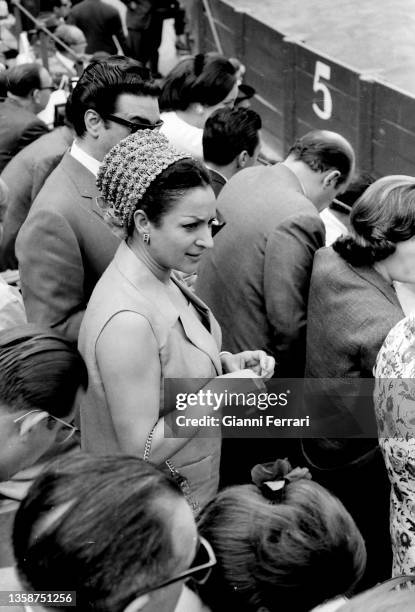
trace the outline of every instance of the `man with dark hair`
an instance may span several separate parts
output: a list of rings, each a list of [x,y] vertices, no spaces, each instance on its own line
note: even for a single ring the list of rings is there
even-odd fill
[[[52,465],[35,481],[17,512],[13,534],[13,541],[17,572],[23,586],[32,591],[66,591],[76,593],[76,604],[70,609],[85,612],[99,610],[103,612],[170,612],[174,611],[186,577],[192,577],[199,582],[205,580],[216,561],[210,545],[203,539],[199,539],[192,511],[176,482],[151,465],[138,458],[123,455],[94,457],[81,455]],[[45,603],[42,609],[57,609]]]
[[[130,59],[116,56],[103,61],[94,62],[86,68],[68,102],[67,115],[75,130],[76,138],[70,150],[49,177],[36,199],[16,241],[16,250],[21,276],[23,295],[29,321],[47,324],[59,330],[76,342],[82,317],[93,288],[115,253],[119,240],[105,223],[99,204],[100,194],[95,183],[99,165],[108,151],[123,138],[138,129],[158,128],[160,123],[157,98],[159,89],[137,63]]]
[[[276,359],[276,376],[283,378],[295,378],[304,376],[306,316],[309,286],[315,250],[324,246],[324,225],[318,213],[329,204],[340,191],[345,190],[354,168],[354,152],[348,141],[338,134],[327,131],[313,131],[298,139],[283,162],[274,166],[257,166],[236,174],[224,188],[218,199],[218,210],[228,222],[215,238],[215,247],[202,259],[195,291],[211,308],[222,328],[224,350],[239,352],[254,344]],[[272,456],[294,452],[293,445],[283,446],[270,438],[271,449],[261,440],[256,448],[252,441],[225,440],[222,456],[222,484],[232,484],[243,481],[249,474],[249,465],[269,459],[267,452]],[[298,456],[291,454],[292,462],[298,461]]]
[[[221,108],[208,118],[204,128],[202,141],[204,160],[210,171],[212,186],[217,197],[225,184],[236,172],[256,164],[261,146],[259,132],[262,126],[261,117],[254,111],[249,109]]]
[[[43,456],[53,449],[68,450],[67,442],[77,430],[71,423],[75,409],[75,400],[79,389],[87,387],[87,370],[79,352],[68,340],[46,328],[25,324],[0,332],[0,568],[13,564],[11,552],[11,529],[12,519],[19,503],[26,493],[31,481],[41,468],[39,460],[44,461]]]
[[[53,86],[51,78],[47,70],[38,64],[27,63],[15,66],[7,71],[6,77],[7,85],[7,97],[0,102],[0,173],[9,160],[20,150],[43,134],[49,131],[46,124],[35,115],[46,107]]]

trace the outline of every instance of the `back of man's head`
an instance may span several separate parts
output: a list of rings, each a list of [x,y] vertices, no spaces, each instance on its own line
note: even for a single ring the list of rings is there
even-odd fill
[[[338,187],[347,182],[354,169],[354,154],[353,149],[348,141],[339,134],[330,131],[322,130],[314,130],[297,139],[290,149],[288,155],[288,159],[292,159],[303,162],[314,172],[325,172],[329,170],[337,170],[339,174],[336,180],[336,186]]]
[[[259,144],[259,131],[262,126],[261,118],[256,112],[250,109],[238,108],[221,108],[211,115],[206,122],[203,134],[203,152],[205,162],[221,167],[227,166],[233,162],[237,156],[246,151],[249,156],[253,157]]]
[[[0,331],[0,408],[14,414],[34,410],[46,412],[55,417],[64,418],[71,414],[75,397],[79,387],[87,388],[87,370],[82,358],[74,345],[61,335],[43,327],[33,324],[28,324]]]
[[[68,24],[60,24],[56,29],[54,33],[56,37],[57,37],[68,47],[85,44],[86,46],[86,39],[82,31],[77,26]],[[65,47],[61,45],[58,41],[55,41],[55,45],[57,50],[64,53],[67,51]]]
[[[36,63],[25,63],[23,64],[17,65],[11,68],[7,72],[7,88],[9,92],[15,96],[25,98],[29,96],[33,90],[42,88],[40,72],[42,67]]]
[[[171,516],[178,510],[187,512],[186,501],[175,482],[151,465],[135,457],[124,456],[98,457],[78,455],[70,459],[60,460],[46,470],[33,484],[17,513],[14,526],[13,542],[18,574],[24,585],[32,591],[59,590],[76,591],[76,607],[71,609],[82,611],[122,612],[137,596],[178,570],[180,563],[173,545]],[[196,537],[194,521],[189,507],[192,533]],[[174,609],[175,603],[170,601],[170,610]]]
[[[77,135],[82,137],[86,131],[84,116],[88,109],[93,109],[103,118],[108,115],[114,113],[118,96],[125,93],[140,96],[148,96],[157,98],[160,93],[160,89],[150,78],[150,72],[134,60],[123,56],[111,56],[105,59],[91,62],[83,72],[67,103],[67,116],[73,125]]]

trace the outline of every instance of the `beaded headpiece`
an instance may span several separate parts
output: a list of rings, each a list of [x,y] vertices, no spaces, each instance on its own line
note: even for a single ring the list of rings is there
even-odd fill
[[[121,234],[125,237],[133,216],[138,207],[138,203],[144,196],[151,183],[169,166],[179,160],[192,157],[188,154],[178,151],[170,145],[166,137],[162,134],[147,129],[136,132],[127,137],[114,146],[105,157],[99,169],[97,180],[97,185],[104,200],[99,201],[99,205],[105,212],[105,220],[119,230],[115,233]]]

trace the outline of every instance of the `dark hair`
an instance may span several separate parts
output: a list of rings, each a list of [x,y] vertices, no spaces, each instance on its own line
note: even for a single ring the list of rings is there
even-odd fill
[[[236,83],[235,68],[226,58],[218,54],[213,53],[209,54],[200,54],[184,59],[175,66],[165,78],[159,102],[162,111],[174,110],[185,110],[193,103],[198,103],[208,107],[216,105],[225,99]]]
[[[363,539],[352,518],[339,500],[317,483],[303,479],[286,483],[280,503],[270,503],[256,485],[233,486],[220,492],[201,514],[198,527],[201,535],[210,540],[219,564],[213,570],[211,577],[201,592],[202,597],[214,612],[231,610],[256,611],[262,606],[270,611],[289,610],[293,612],[306,612],[326,600],[350,590],[362,575],[365,567],[366,555]]]
[[[225,166],[229,164],[245,149],[252,158],[259,143],[258,131],[262,128],[261,118],[254,110],[240,108],[238,109],[220,108],[208,118],[205,125],[203,135],[203,152],[205,161],[214,163],[219,166]]]
[[[307,133],[302,137],[296,140],[289,151],[289,155],[293,155],[296,160],[301,161],[308,165],[315,172],[324,172],[331,169],[339,170],[340,174],[335,184],[339,186],[347,181],[353,168],[354,159],[352,147],[342,138],[339,135],[332,132],[315,130]]]
[[[189,189],[200,187],[205,187],[211,185],[209,173],[206,167],[200,162],[191,158],[186,158],[178,161],[167,167],[150,185],[142,198],[139,202],[139,206],[146,214],[148,218],[155,226],[159,226],[163,217],[174,205],[178,201],[186,194]],[[128,235],[131,236],[134,229],[134,222],[133,218],[128,229]]]
[[[174,501],[183,495],[175,482],[151,465],[136,457],[122,456],[99,456],[78,455],[71,458],[58,460],[37,478],[17,511],[13,533],[13,544],[19,577],[30,590],[76,591],[76,610],[98,610],[102,612],[121,612],[139,592],[170,576],[177,561],[172,546],[169,516]]]
[[[82,358],[75,345],[62,336],[49,329],[32,324],[26,324],[0,332],[0,402],[5,409],[15,412],[37,409],[46,411],[51,415],[62,418],[71,414],[76,393],[79,387],[87,388],[87,370]]]
[[[38,63],[25,63],[23,64],[17,65],[7,70],[6,74],[8,91],[12,94],[19,97],[27,97],[35,89],[39,89],[42,85],[41,83],[40,72],[42,68]]]
[[[135,95],[157,97],[160,92],[159,88],[150,78],[150,73],[134,60],[121,56],[111,56],[106,59],[91,62],[83,72],[67,103],[67,114],[78,136],[84,136],[86,129],[84,118],[87,109],[93,109],[102,117],[114,113],[118,97],[125,92]]]
[[[415,178],[402,175],[395,175],[381,178],[370,185],[353,207],[350,218],[351,234],[340,238],[333,244],[333,249],[350,264],[356,266],[371,265],[377,261],[381,261],[394,253],[397,243],[408,239],[415,235]]]

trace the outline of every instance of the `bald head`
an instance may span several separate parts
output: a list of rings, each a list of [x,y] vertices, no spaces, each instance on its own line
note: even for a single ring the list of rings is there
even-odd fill
[[[325,172],[328,170],[337,170],[339,173],[337,180],[338,187],[347,182],[354,171],[355,157],[353,149],[350,143],[342,136],[335,132],[324,130],[313,130],[295,141],[289,152],[287,159],[304,162],[313,172]]]
[[[67,46],[71,48],[74,52],[79,53],[84,52],[86,44],[86,39],[82,30],[73,25],[63,24],[56,28],[55,35]],[[67,51],[56,41],[56,47],[58,51],[63,52]],[[83,50],[78,47],[84,47]]]

